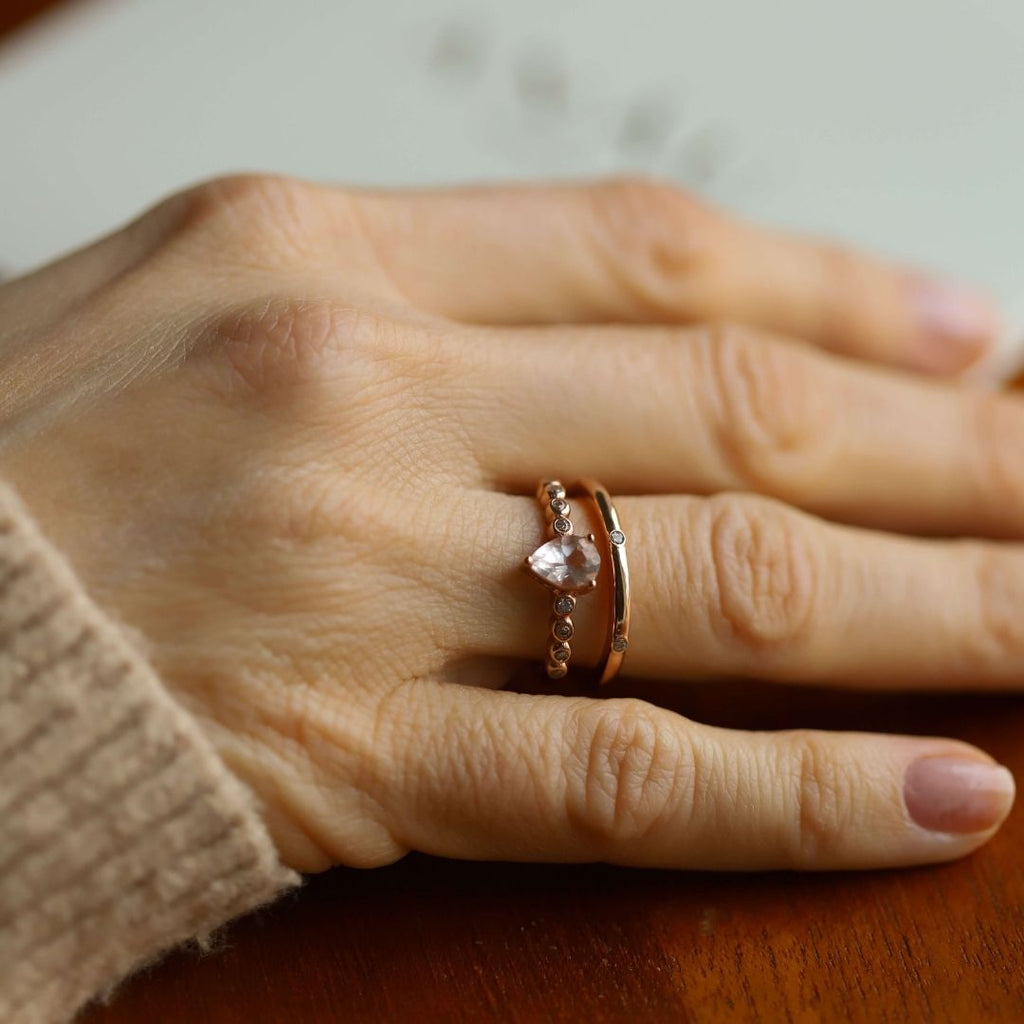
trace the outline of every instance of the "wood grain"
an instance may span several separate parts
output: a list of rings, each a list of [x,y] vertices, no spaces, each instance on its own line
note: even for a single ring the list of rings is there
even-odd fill
[[[310,881],[297,895],[231,926],[218,953],[179,952],[121,987],[110,1005],[89,1010],[84,1024],[419,1021],[588,1022],[664,1021],[709,1023],[846,1021],[879,1024],[917,1022],[1024,1022],[1024,812],[1016,810],[996,840],[970,859],[942,867],[867,874],[722,876],[629,870],[602,866],[558,866],[460,863],[413,856],[390,868],[370,872],[339,868]],[[1024,779],[1024,700],[1015,697],[855,694],[744,683],[641,687],[638,692],[700,721],[742,728],[819,727],[958,736],[985,748]],[[0,34],[53,4],[52,0],[6,0],[0,7]]]

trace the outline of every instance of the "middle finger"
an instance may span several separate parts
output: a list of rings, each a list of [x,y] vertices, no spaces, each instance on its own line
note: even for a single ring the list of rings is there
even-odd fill
[[[713,493],[724,490],[748,490],[772,496],[835,520],[917,533],[1009,537],[1024,536],[1024,408],[1017,398],[898,373],[846,360],[785,339],[761,337],[748,328],[544,328],[497,332],[471,343],[454,338],[464,382],[495,398],[493,404],[474,403],[464,415],[477,459],[487,481],[510,490],[533,490],[539,466],[551,472],[596,476],[617,493]]]

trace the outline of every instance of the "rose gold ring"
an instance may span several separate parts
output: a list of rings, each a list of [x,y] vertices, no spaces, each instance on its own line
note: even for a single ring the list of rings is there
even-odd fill
[[[595,480],[585,479],[572,486],[571,493],[585,493],[593,500],[603,527],[604,554],[607,558],[612,580],[612,600],[609,605],[609,619],[606,634],[606,645],[603,658],[598,665],[597,674],[600,685],[609,682],[619,672],[629,642],[630,610],[630,594],[628,566],[625,547],[626,539],[610,496],[605,488]]]
[[[596,586],[601,559],[593,534],[574,536],[570,508],[565,487],[557,479],[539,483],[537,495],[543,510],[550,538],[526,558],[524,567],[553,592],[552,615],[546,661],[547,675],[554,680],[566,676],[572,651],[570,641],[574,633],[572,614],[576,606],[577,596],[592,591]]]

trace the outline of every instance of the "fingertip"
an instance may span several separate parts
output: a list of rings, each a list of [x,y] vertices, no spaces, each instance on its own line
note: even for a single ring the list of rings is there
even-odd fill
[[[1011,810],[1015,797],[1015,782],[1012,774],[1005,766],[962,756],[939,756],[925,755],[914,760],[907,766],[904,777],[904,800],[908,813],[915,824],[928,832],[967,835],[992,832],[1002,825]]]
[[[821,750],[825,757],[798,757],[798,762],[813,767],[813,778],[802,772],[797,794],[801,803],[797,866],[809,870],[898,868],[950,862],[971,854],[991,840],[1010,814],[1015,798],[1015,781],[1009,769],[995,762],[987,753],[966,743],[948,739],[836,733]]]
[[[907,301],[917,335],[917,344],[911,355],[916,368],[939,374],[954,374],[965,370],[980,360],[991,348],[998,333],[999,319],[994,305],[988,297],[979,292],[951,282],[927,276],[913,275],[908,279],[906,289]]]
[[[1021,385],[1024,372],[1024,305],[1019,301],[1001,309],[1001,326],[995,341],[986,351],[981,359],[972,364],[964,375],[964,380],[976,387],[993,391],[1011,385]]]

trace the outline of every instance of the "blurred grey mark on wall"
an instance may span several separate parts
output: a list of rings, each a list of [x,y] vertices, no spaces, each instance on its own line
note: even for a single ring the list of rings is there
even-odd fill
[[[720,114],[705,109],[700,92],[678,77],[661,76],[661,81],[614,85],[614,69],[589,60],[587,47],[578,47],[552,36],[504,32],[496,22],[477,13],[452,16],[435,21],[428,31],[422,68],[428,79],[449,91],[447,103],[465,119],[465,131],[481,149],[525,175],[560,176],[562,167],[569,169],[584,164],[607,165],[612,172],[646,174],[670,179],[720,200],[764,192],[771,185],[748,152],[739,130]]]
[[[519,55],[513,71],[517,97],[527,113],[561,116],[566,113],[569,102],[569,79],[564,57],[554,46],[541,42],[534,42]]]
[[[669,176],[691,187],[707,190],[734,163],[736,148],[726,124],[721,121],[712,121],[700,126],[685,138],[671,158],[667,170]]]
[[[477,19],[463,18],[443,22],[436,36],[428,57],[428,68],[437,76],[468,85],[479,78],[485,69],[487,42],[487,27]]]
[[[623,116],[617,142],[618,150],[630,158],[646,158],[654,161],[660,158],[676,127],[676,108],[677,98],[666,90],[638,97],[627,106]]]

